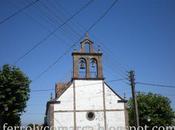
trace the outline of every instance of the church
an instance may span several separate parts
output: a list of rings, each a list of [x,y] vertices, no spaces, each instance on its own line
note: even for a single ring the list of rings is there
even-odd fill
[[[73,73],[72,78],[69,83],[64,83],[58,82],[55,86],[55,98],[48,101],[46,107],[46,111],[45,122],[48,126],[56,128],[62,128],[70,130],[86,129],[89,130],[114,130],[119,128],[123,130],[127,129],[128,123],[128,116],[127,109],[126,100],[120,96],[105,82],[103,72],[102,58],[102,54],[100,50],[94,50],[94,44],[91,40],[87,34],[86,34],[85,38],[80,42],[80,46],[81,46],[79,51],[75,50],[72,54],[73,62]]]

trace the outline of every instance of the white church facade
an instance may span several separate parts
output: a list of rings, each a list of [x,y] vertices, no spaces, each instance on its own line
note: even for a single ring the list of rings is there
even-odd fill
[[[73,61],[73,76],[71,81],[67,83],[57,83],[55,87],[55,98],[49,101],[48,100],[46,111],[46,119],[45,121],[48,126],[56,128],[64,128],[68,130],[114,130],[119,128],[123,130],[127,129],[128,123],[128,115],[126,105],[126,101],[115,92],[105,81],[103,76],[102,63],[102,53],[99,51],[96,52],[93,47],[93,43],[87,35],[81,43],[81,47],[80,51],[75,51],[72,53]]]

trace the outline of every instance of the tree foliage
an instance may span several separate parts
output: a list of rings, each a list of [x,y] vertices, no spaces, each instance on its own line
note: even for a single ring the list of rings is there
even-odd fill
[[[30,81],[28,77],[18,68],[13,66],[8,65],[4,65],[0,71],[0,122],[1,126],[5,123],[7,123],[12,126],[19,125],[20,123],[20,117],[22,113],[25,109],[27,100],[29,99],[29,94],[30,90],[29,87]]]
[[[166,97],[162,96],[158,94],[148,93],[149,94],[143,93],[138,93],[137,98],[139,112],[139,116],[140,126],[144,126],[146,125],[151,127],[156,126],[169,126],[173,124],[174,113],[172,109],[170,104],[171,104],[170,100]],[[128,102],[129,114],[129,122],[130,126],[134,126],[134,116],[133,101],[131,98]]]

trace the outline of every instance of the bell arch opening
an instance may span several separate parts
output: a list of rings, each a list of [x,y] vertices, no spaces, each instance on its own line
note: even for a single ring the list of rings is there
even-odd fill
[[[87,66],[86,60],[84,58],[80,58],[79,61],[78,68],[79,68],[78,72],[79,74],[79,78],[86,78]]]
[[[98,71],[97,60],[95,58],[91,58],[93,59],[90,59],[90,77],[93,78],[97,78],[98,76]]]

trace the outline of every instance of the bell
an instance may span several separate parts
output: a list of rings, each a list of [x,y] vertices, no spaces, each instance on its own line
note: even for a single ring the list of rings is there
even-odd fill
[[[85,65],[82,61],[80,64],[80,69],[85,69]]]
[[[90,66],[93,68],[95,68],[95,65],[93,64]]]
[[[95,68],[95,62],[96,61],[92,60],[91,65],[92,68]]]

